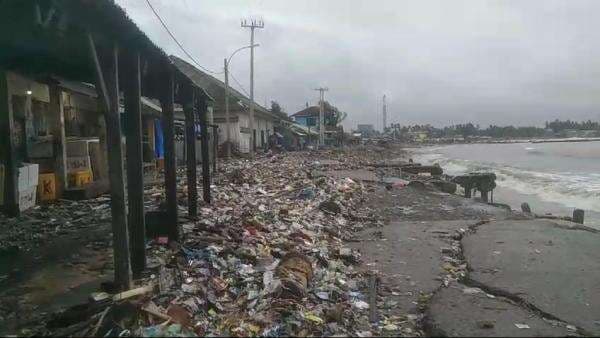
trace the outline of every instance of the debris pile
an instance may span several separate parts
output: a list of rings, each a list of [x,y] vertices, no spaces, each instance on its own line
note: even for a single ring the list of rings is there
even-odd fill
[[[104,310],[98,310],[91,317],[92,323],[79,333],[100,335],[183,336],[257,336],[354,335],[367,336],[374,334],[369,319],[368,276],[356,268],[361,258],[358,252],[344,245],[344,240],[352,238],[355,232],[368,227],[378,225],[380,221],[369,212],[356,207],[363,202],[365,186],[349,178],[309,177],[312,171],[323,166],[311,154],[298,153],[259,158],[253,161],[240,160],[223,163],[213,187],[213,204],[200,206],[198,220],[182,223],[183,238],[180,243],[151,239],[148,245],[148,274],[139,284],[153,287],[153,291],[132,300],[113,302]],[[330,152],[329,157],[336,157],[334,166],[339,167],[356,160],[346,154]],[[133,304],[134,311],[123,311],[124,304]]]
[[[110,198],[105,196],[94,199],[79,201],[61,200],[57,203],[42,205],[38,205],[15,218],[9,218],[0,212],[0,253],[13,253],[19,251],[28,251],[43,244],[48,240],[54,237],[78,231],[83,228],[97,227],[101,225],[109,226],[111,217],[110,210]]]

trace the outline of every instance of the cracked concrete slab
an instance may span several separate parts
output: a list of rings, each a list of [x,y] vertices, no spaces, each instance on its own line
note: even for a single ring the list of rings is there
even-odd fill
[[[449,237],[457,230],[461,228],[465,229],[478,222],[471,220],[461,220],[457,221],[421,221],[393,222],[382,228],[366,230],[361,236],[362,242],[352,243],[351,246],[362,251],[365,269],[376,270],[382,273],[382,285],[388,287],[387,297],[395,302],[398,310],[404,313],[416,313],[421,293],[429,294],[435,291],[441,284],[440,276],[447,274],[442,267],[444,263],[441,248],[448,247]]]
[[[584,330],[585,334],[600,335],[600,265],[599,234],[582,229],[565,227],[565,224],[547,220],[532,220],[528,221],[498,221],[480,226],[476,232],[462,239],[464,256],[471,270],[469,276],[470,282],[489,290],[495,294],[522,300],[549,316],[553,316]]]
[[[472,292],[477,290],[459,284],[455,284],[450,287],[440,289],[432,298],[426,314],[425,323],[426,332],[432,336],[456,337],[460,336],[481,337],[563,337],[573,333],[568,330],[564,324],[545,320],[507,299],[497,297],[491,298],[484,292]],[[524,325],[520,328],[515,324]]]
[[[463,196],[447,194],[436,190],[430,187],[422,188],[410,186],[389,190],[382,186],[374,186],[366,206],[376,208],[383,216],[392,220],[434,220],[438,221],[445,220],[462,220],[466,219],[475,220],[498,220],[517,217],[521,217],[507,210],[478,202],[472,199],[465,199]]]

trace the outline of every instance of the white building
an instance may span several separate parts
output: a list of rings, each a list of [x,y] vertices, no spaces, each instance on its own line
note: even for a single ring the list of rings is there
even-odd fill
[[[196,85],[203,88],[215,101],[213,107],[212,121],[208,121],[219,126],[219,145],[223,145],[226,141],[225,98],[225,84],[221,81],[210,75],[202,71],[185,61],[175,56],[171,56],[172,61],[178,69],[192,79]],[[232,148],[242,153],[246,153],[250,152],[251,134],[249,123],[249,115],[250,99],[245,96],[236,90],[230,87],[229,107],[230,115],[230,135]],[[281,119],[265,108],[255,103],[255,110],[254,115],[255,119],[254,128],[256,144],[256,149],[265,149],[268,145],[268,140],[270,135],[274,134],[274,124]]]

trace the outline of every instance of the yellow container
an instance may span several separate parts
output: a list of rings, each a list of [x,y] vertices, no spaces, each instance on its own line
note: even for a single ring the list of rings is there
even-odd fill
[[[40,201],[52,201],[56,200],[57,196],[56,191],[56,175],[53,173],[46,173],[44,174],[40,174],[37,189],[38,197]]]
[[[87,170],[85,171],[79,171],[72,173],[68,174],[69,186],[74,187],[81,187],[92,182],[92,178],[93,179],[91,170]]]

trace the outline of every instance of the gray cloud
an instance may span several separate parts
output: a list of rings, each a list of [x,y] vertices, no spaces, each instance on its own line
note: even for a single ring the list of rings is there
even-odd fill
[[[359,123],[381,124],[380,101],[383,94],[388,96],[390,121],[404,123],[428,123],[439,125],[472,121],[482,124],[531,124],[553,118],[600,119],[600,21],[595,19],[600,10],[600,2],[592,0],[505,0],[501,1],[463,0],[378,1],[338,0],[321,1],[241,0],[150,0],[181,42],[200,63],[211,69],[222,70],[223,58],[234,50],[249,43],[249,32],[238,25],[241,18],[259,17],[264,19],[266,28],[257,32],[256,41],[262,45],[256,50],[256,101],[262,104],[267,100],[278,100],[289,113],[299,110],[308,102],[314,105],[319,95],[311,89],[322,85],[330,87],[327,99],[350,114],[345,125],[352,127]],[[143,0],[116,0],[139,26],[160,46],[168,52],[185,58],[163,29]],[[249,87],[249,58],[247,52],[241,52],[232,62],[232,72],[245,88]]]

